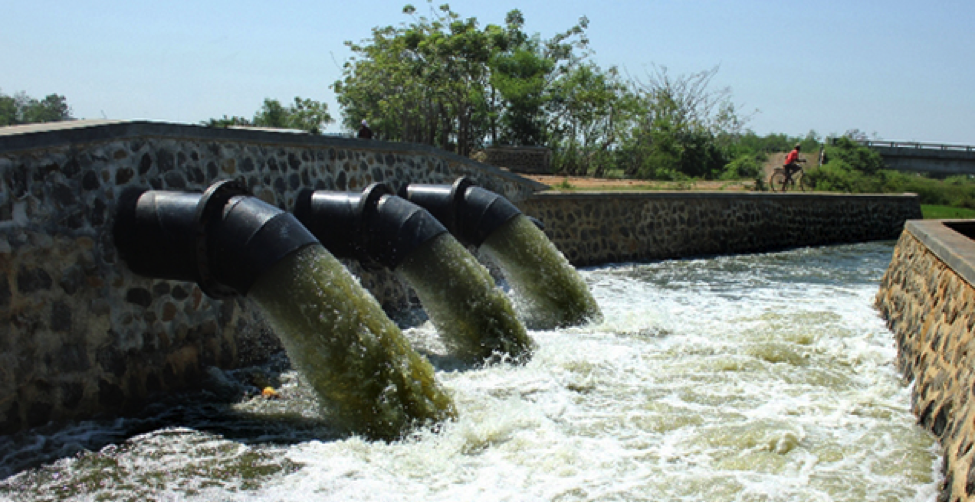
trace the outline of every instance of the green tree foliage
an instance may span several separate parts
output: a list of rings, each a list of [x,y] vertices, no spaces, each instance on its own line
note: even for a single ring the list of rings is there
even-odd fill
[[[827,160],[822,166],[807,171],[808,180],[819,190],[837,191],[854,193],[875,192],[883,192],[888,173],[881,173],[885,166],[881,156],[875,151],[864,146],[848,137],[844,136],[834,139],[825,146],[825,156]]]
[[[533,145],[543,142],[548,134],[547,105],[552,101],[551,90],[554,80],[574,61],[573,50],[588,43],[584,36],[585,18],[573,28],[546,41],[530,37],[522,31],[523,17],[517,9],[508,13],[504,26],[490,24],[482,29],[475,18],[463,18],[446,4],[432,10],[432,17],[417,16],[415,7],[407,5],[403,12],[413,17],[413,22],[399,27],[377,27],[372,30],[372,37],[360,43],[346,42],[355,55],[344,66],[342,79],[332,85],[343,108],[343,124],[349,131],[357,129],[360,120],[366,119],[386,139],[430,144],[466,155],[483,146],[487,140]]]
[[[51,94],[40,100],[29,97],[25,92],[20,92],[10,96],[0,93],[0,126],[72,120],[71,111],[63,95]]]
[[[333,121],[327,109],[327,104],[312,100],[295,97],[293,104],[286,106],[276,99],[266,98],[262,106],[255,114],[251,120],[237,116],[229,117],[225,115],[221,118],[212,118],[201,123],[206,126],[215,127],[249,126],[303,130],[315,134],[320,134],[323,127]]]
[[[639,110],[638,97],[630,91],[627,83],[620,78],[616,69],[611,67],[606,73],[593,64],[587,63],[576,66],[567,72],[554,86],[552,111],[551,143],[555,151],[555,161],[563,173],[574,175],[591,173],[595,176],[600,176],[617,164],[615,147],[632,127]]]

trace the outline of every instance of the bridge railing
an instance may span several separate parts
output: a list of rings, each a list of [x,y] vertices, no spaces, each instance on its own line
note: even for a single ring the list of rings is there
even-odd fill
[[[975,152],[975,146],[962,145],[918,142],[897,141],[877,140],[857,140],[858,143],[867,147],[905,148],[909,148],[935,150],[952,151]]]

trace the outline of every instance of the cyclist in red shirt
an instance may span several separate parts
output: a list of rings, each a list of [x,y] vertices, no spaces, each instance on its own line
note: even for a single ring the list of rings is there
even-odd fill
[[[806,161],[803,159],[799,158],[799,153],[801,148],[801,144],[796,144],[794,149],[788,153],[784,161],[783,166],[787,175],[792,175],[790,174],[801,169],[798,164]]]

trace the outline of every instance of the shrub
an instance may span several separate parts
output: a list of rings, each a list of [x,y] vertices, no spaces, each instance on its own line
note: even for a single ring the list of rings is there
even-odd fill
[[[724,166],[724,169],[720,175],[720,179],[725,180],[736,180],[752,178],[761,178],[763,170],[763,166],[758,157],[751,154],[741,154]]]

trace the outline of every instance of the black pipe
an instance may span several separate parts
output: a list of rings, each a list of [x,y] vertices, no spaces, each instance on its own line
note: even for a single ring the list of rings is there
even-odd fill
[[[203,193],[193,193],[136,189],[127,191],[120,199],[113,231],[115,242],[121,257],[133,272],[147,277],[196,282],[205,293],[216,299],[246,294],[255,281],[268,269],[289,254],[318,240],[292,215],[251,196],[243,184],[229,179],[212,185]]]
[[[388,186],[380,183],[373,183],[360,193],[303,190],[298,196],[294,211],[295,216],[335,257],[355,259],[367,266],[381,265],[393,270],[417,247],[435,237],[447,232],[446,228],[426,210],[394,194]]]
[[[493,232],[513,218],[523,213],[504,197],[477,186],[468,177],[460,177],[451,186],[441,185],[411,184],[403,186],[400,190],[401,197],[430,211],[462,243],[479,247]],[[536,225],[541,226],[541,222],[533,219]]]

